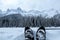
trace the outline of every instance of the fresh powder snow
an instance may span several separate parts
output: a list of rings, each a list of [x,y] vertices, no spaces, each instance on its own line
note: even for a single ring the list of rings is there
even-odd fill
[[[0,40],[25,40],[25,38],[24,38],[24,28],[0,28]],[[46,40],[60,40],[60,30],[57,30],[58,28],[57,29],[55,28],[55,30],[50,30],[51,28],[49,29],[49,28],[46,28]],[[38,27],[35,27],[35,28],[31,28],[34,31],[34,38],[36,38],[36,35],[35,34],[36,34],[36,31],[37,31]],[[54,28],[53,29],[54,29]],[[48,29],[49,29],[49,30]],[[36,40],[36,39],[35,39]]]

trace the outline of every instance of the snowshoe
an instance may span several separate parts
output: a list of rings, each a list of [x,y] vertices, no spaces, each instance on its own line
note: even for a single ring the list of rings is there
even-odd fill
[[[46,32],[44,27],[42,26],[37,30],[36,35],[36,40],[46,40]]]
[[[34,40],[34,35],[32,29],[29,28],[31,27],[25,27],[25,32],[24,30],[25,36],[25,40]]]

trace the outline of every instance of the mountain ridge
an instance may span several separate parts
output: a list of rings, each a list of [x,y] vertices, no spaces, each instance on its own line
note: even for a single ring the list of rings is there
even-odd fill
[[[1,11],[0,9],[0,14],[3,14],[1,15],[0,16],[0,17],[3,16],[5,16],[13,14],[21,14],[23,16],[38,16],[42,15],[44,18],[45,16],[49,18],[50,17],[52,17],[57,14],[60,14],[60,10],[58,10],[51,8],[53,9],[39,11],[40,10],[32,10],[28,11],[28,12],[21,9],[22,8],[19,8],[15,9],[7,9],[7,11]]]

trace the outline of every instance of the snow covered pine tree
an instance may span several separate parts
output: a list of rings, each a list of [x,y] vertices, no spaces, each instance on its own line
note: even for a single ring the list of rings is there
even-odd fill
[[[25,31],[24,32],[25,36],[25,40],[34,40],[34,35],[32,29],[29,28],[31,27],[25,27]]]
[[[42,26],[37,30],[36,35],[36,40],[46,40],[46,32],[44,27]]]

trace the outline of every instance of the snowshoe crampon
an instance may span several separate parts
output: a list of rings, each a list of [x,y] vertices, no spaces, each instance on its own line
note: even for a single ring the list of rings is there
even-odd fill
[[[44,27],[42,26],[37,30],[36,35],[36,40],[46,40],[46,32]]]
[[[31,27],[25,27],[25,31],[24,32],[25,36],[25,40],[34,40],[34,35],[32,29],[29,28]]]

